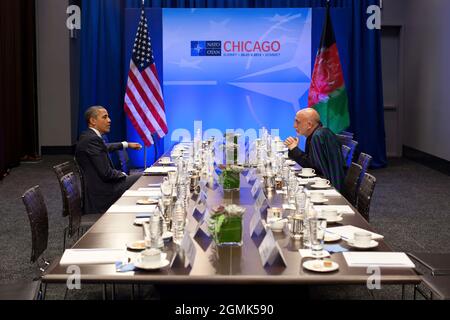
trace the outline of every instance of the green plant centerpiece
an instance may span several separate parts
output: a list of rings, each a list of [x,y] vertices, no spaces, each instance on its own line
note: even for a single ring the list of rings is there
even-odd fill
[[[240,173],[242,172],[243,168],[243,167],[235,165],[227,165],[225,166],[219,166],[222,171],[221,175],[219,177],[219,182],[222,186],[224,190],[224,191],[228,191],[239,190],[240,188]]]
[[[213,208],[209,220],[209,230],[217,246],[242,246],[243,220],[243,216],[246,210],[245,208],[233,204],[231,205],[223,206],[223,205]]]

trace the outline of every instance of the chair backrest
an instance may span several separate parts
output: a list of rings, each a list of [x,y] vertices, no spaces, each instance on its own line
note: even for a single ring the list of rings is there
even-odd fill
[[[48,214],[42,193],[39,186],[35,186],[24,193],[22,199],[25,206],[30,223],[32,238],[32,243],[31,262],[33,263],[38,260],[47,248],[48,244]]]
[[[362,167],[364,174],[366,171],[367,173],[370,166],[372,160],[372,156],[369,155],[365,153],[361,152],[358,158],[357,164],[358,163]]]
[[[358,185],[359,177],[362,170],[361,166],[357,164],[352,162],[352,163],[348,171],[344,180],[344,184],[342,189],[342,193],[345,198],[354,206],[356,207],[356,197]]]
[[[74,156],[73,162],[74,160],[74,165],[75,169],[77,172],[80,184],[80,195],[82,212],[84,215],[84,208],[85,190],[85,182],[83,172],[77,161],[75,157]]]
[[[348,167],[349,157],[351,149],[350,147],[346,145],[342,145],[342,153],[343,157],[344,165],[346,168]]]
[[[361,182],[357,195],[357,208],[360,214],[368,221],[370,220],[369,217],[370,206],[373,193],[375,188],[376,182],[376,178],[368,173],[365,173]]]
[[[347,136],[353,139],[354,135],[353,133],[347,131],[344,131],[340,132],[340,135]]]
[[[352,140],[353,140],[353,137],[348,136],[346,135],[340,134],[336,134],[337,139],[340,141],[341,145],[350,145]]]
[[[358,145],[358,142],[354,140],[350,140],[347,145],[349,148],[350,146],[350,151],[347,160],[347,167],[350,167],[354,157],[355,151]]]
[[[63,207],[62,212],[62,216],[64,217],[68,216],[68,211],[66,199],[65,200],[62,184],[62,177],[71,172],[73,172],[73,164],[70,162],[64,162],[53,167],[53,169],[57,177],[61,192],[62,198]]]
[[[62,178],[62,184],[63,188],[64,196],[68,205],[69,221],[69,236],[72,236],[75,232],[79,230],[81,222],[82,212],[81,203],[80,188],[77,179],[73,173],[69,173]]]

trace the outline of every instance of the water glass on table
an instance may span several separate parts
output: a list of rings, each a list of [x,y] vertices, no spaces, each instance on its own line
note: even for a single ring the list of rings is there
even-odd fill
[[[297,193],[298,189],[298,183],[296,178],[290,178],[288,182],[288,202],[291,203],[295,203],[295,197]]]
[[[309,233],[311,249],[313,256],[320,256],[320,254],[323,250],[325,232],[327,225],[327,221],[323,218],[313,217],[308,219],[309,227]]]

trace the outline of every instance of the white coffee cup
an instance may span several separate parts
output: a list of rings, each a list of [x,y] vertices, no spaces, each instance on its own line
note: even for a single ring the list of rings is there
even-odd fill
[[[327,187],[331,185],[331,182],[329,180],[323,179],[317,179],[315,184],[317,185],[315,186],[323,187]]]
[[[315,170],[311,168],[302,168],[301,174],[309,176],[315,174]]]
[[[334,220],[341,217],[342,215],[342,213],[340,213],[335,209],[322,209],[321,214],[322,217],[328,219],[332,219]]]
[[[284,219],[277,219],[279,220],[274,220],[270,222],[269,221],[270,228],[274,231],[282,231],[284,228],[287,221]]]
[[[323,201],[325,197],[324,193],[312,193],[311,195],[311,199],[313,202],[322,201]]]
[[[162,157],[160,161],[162,163],[169,163],[171,162],[171,158],[169,157]]]
[[[353,243],[357,246],[366,246],[370,245],[372,238],[370,233],[361,231],[362,232],[355,232],[354,235]]]
[[[160,263],[161,259],[161,251],[157,249],[152,249],[154,248],[143,251],[141,254],[141,260],[143,264],[150,265],[154,265]]]

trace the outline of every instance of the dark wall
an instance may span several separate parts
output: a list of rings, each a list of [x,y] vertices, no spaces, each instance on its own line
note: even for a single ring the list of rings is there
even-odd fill
[[[2,177],[8,169],[19,164],[21,159],[34,159],[38,153],[37,101],[36,94],[35,31],[35,8],[33,0],[17,0],[15,1],[0,1],[0,92],[1,96],[0,107],[0,177]]]

